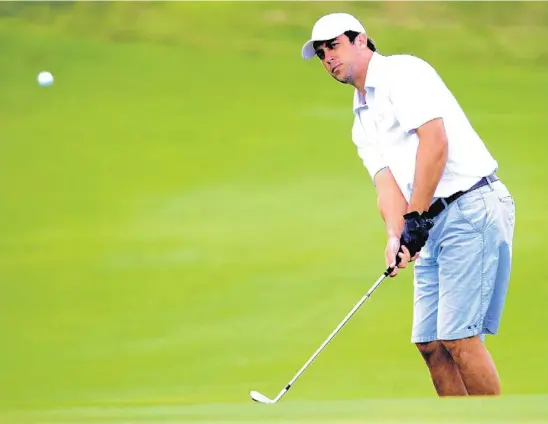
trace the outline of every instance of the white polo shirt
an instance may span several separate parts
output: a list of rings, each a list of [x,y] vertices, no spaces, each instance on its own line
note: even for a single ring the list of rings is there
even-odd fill
[[[366,94],[365,98],[356,89],[354,95],[354,122],[352,130],[352,138],[359,155],[372,178],[382,168],[389,167],[406,199],[409,203],[413,187],[417,149],[419,141],[416,130],[421,125],[435,118],[442,117],[448,140],[448,157],[445,169],[433,197],[446,197],[460,190],[466,190],[482,178],[497,170],[497,163],[471,125],[455,98],[432,66],[421,59],[410,55],[400,55],[384,56],[375,51],[369,65],[365,83]]]

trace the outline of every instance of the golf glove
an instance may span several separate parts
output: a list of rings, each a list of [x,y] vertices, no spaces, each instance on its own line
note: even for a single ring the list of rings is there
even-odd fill
[[[434,226],[434,221],[431,219],[426,217],[424,213],[422,215],[415,211],[406,214],[403,216],[405,221],[403,230],[400,239],[400,245],[405,245],[410,253],[411,257],[415,256],[427,242],[430,229]]]

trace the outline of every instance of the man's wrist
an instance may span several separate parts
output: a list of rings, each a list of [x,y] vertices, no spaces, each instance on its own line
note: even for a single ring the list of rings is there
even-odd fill
[[[405,213],[403,216],[404,220],[407,221],[410,219],[412,219],[420,217],[421,213],[417,212],[419,211],[413,210],[415,211],[410,211]]]
[[[407,209],[406,213],[408,214],[414,212],[421,214],[429,209],[428,205],[427,207],[416,205],[412,203],[410,203]]]
[[[387,232],[387,236],[389,239],[392,238],[400,239],[402,233],[404,228],[405,223],[403,217],[400,225],[387,227],[386,232]]]

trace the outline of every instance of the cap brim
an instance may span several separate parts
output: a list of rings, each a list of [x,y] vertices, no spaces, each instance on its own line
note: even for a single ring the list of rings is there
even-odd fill
[[[316,55],[315,51],[313,47],[314,40],[309,40],[303,45],[302,50],[302,57],[305,59],[311,59]]]

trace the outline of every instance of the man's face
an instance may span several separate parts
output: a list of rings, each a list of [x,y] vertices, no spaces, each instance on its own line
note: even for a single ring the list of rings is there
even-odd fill
[[[321,61],[323,66],[332,77],[342,83],[352,83],[354,78],[353,67],[358,53],[357,44],[351,43],[346,35],[341,35],[334,39],[315,46],[316,54]]]

